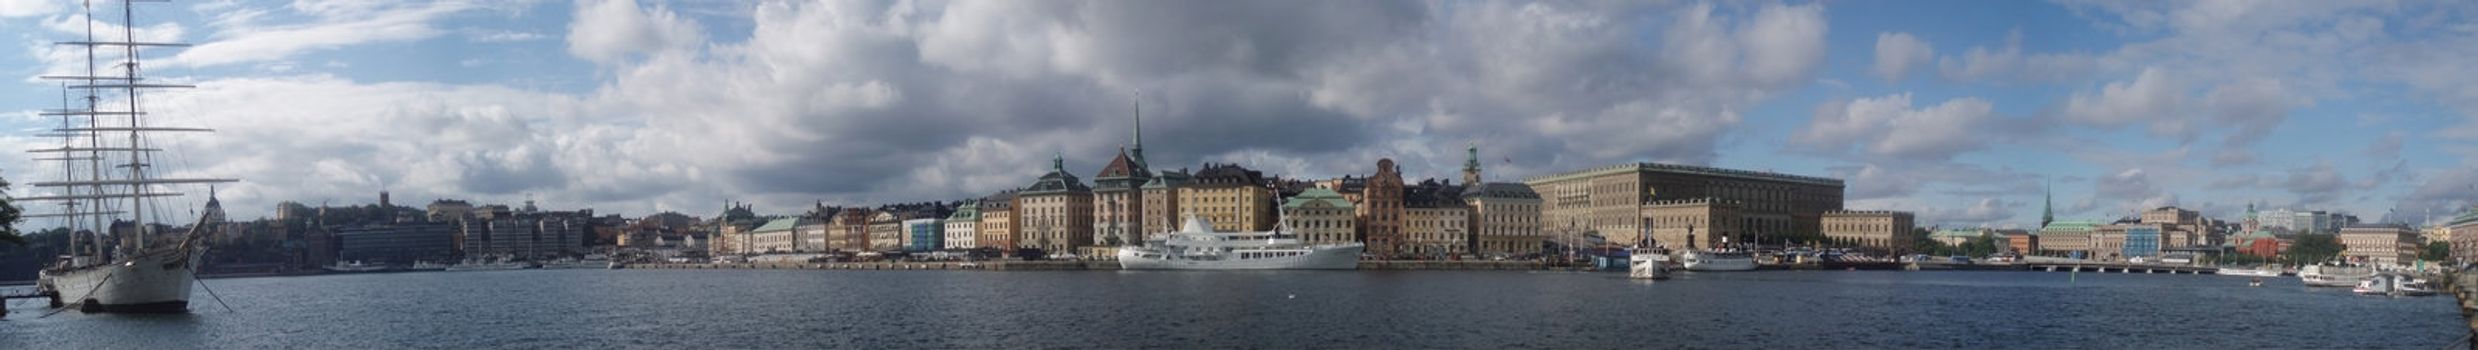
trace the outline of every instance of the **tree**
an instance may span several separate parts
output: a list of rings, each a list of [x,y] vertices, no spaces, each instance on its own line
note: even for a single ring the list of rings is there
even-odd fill
[[[2419,256],[2419,260],[2430,261],[2443,261],[2450,258],[2450,246],[2449,242],[2431,242],[2422,247]]]
[[[20,221],[21,210],[12,203],[11,199],[5,193],[10,184],[4,179],[0,179],[0,243],[5,243],[13,245],[25,245],[29,243],[19,232],[15,225]]]
[[[2322,234],[2303,234],[2298,236],[2288,249],[2282,256],[2288,262],[2301,265],[2310,264],[2332,260],[2346,248],[2339,243],[2334,235]]]

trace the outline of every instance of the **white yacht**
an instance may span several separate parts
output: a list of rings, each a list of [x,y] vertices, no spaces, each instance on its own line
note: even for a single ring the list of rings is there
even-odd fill
[[[85,312],[184,313],[211,233],[224,215],[210,189],[203,211],[185,231],[164,226],[180,224],[159,217],[169,206],[151,201],[155,198],[178,197],[177,186],[234,182],[230,179],[182,178],[163,175],[183,173],[163,168],[171,144],[149,139],[152,134],[170,132],[205,132],[209,129],[163,125],[164,111],[143,110],[142,92],[194,87],[141,76],[141,50],[188,47],[183,43],[140,41],[129,28],[147,27],[132,21],[134,9],[121,11],[119,23],[104,23],[92,10],[80,19],[88,30],[83,37],[54,44],[84,48],[84,70],[36,78],[63,82],[63,108],[33,114],[59,118],[59,124],[39,136],[60,138],[60,146],[28,150],[40,154],[36,160],[60,167],[23,169],[28,171],[58,169],[61,179],[26,183],[33,188],[46,189],[12,198],[18,201],[59,202],[62,213],[26,213],[21,218],[59,218],[69,231],[68,252],[56,263],[41,270],[36,287]],[[114,32],[97,32],[96,27],[112,28]],[[73,94],[83,105],[69,103]],[[121,1],[134,8],[137,0]]]
[[[1668,267],[1670,260],[1667,249],[1657,248],[1646,248],[1639,247],[1630,249],[1629,278],[1662,280],[1670,277],[1670,271]]]
[[[2305,285],[2317,287],[2351,287],[2376,275],[2372,268],[2361,266],[2344,266],[2323,264],[2305,266],[2299,271],[2298,276]]]
[[[1690,271],[1750,271],[1756,269],[1756,263],[1752,252],[1741,250],[1690,250],[1683,256],[1683,266]]]
[[[1214,232],[1205,220],[1190,213],[1186,218],[1182,231],[1170,233],[1165,239],[1147,241],[1143,246],[1132,246],[1121,248],[1116,256],[1124,269],[1247,270],[1316,269],[1346,270],[1355,269],[1365,245],[1356,243],[1317,245],[1305,244],[1297,239],[1285,237],[1278,224],[1276,231],[1258,232]]]
[[[2282,270],[2276,267],[2266,266],[2267,267],[2248,268],[2228,267],[2224,267],[2217,270],[2216,274],[2221,275],[2258,277],[2278,277],[2283,274]]]

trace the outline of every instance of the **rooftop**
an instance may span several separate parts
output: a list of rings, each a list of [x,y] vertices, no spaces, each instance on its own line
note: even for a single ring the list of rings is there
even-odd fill
[[[1320,188],[1310,188],[1302,191],[1299,195],[1286,199],[1281,207],[1285,209],[1297,208],[1318,201],[1322,201],[1335,208],[1350,209],[1354,206],[1340,194],[1331,190]]]
[[[1765,171],[1753,171],[1700,166],[1669,164],[1644,162],[1644,163],[1623,164],[1527,178],[1525,183],[1537,183],[1549,181],[1569,180],[1610,174],[1632,172],[1644,172],[1716,176],[1755,180],[1785,182],[1829,186],[1844,186],[1843,180],[1830,178],[1777,173]]]

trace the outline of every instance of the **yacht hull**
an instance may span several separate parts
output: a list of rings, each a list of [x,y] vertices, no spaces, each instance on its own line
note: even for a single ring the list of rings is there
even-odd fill
[[[76,268],[44,270],[39,283],[58,292],[63,301],[85,312],[138,313],[187,313],[187,299],[195,282],[195,268],[203,249],[191,249],[186,255],[177,250],[167,249],[108,264]]]
[[[1122,249],[1118,255],[1122,269],[1133,270],[1352,270],[1358,268],[1358,258],[1365,247],[1358,245],[1315,247],[1302,256],[1247,259],[1205,260],[1145,258],[1144,249]]]

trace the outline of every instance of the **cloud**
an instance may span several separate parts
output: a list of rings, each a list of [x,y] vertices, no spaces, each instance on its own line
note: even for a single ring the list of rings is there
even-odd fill
[[[1977,98],[1962,98],[1919,109],[1912,109],[1911,94],[1904,94],[1828,103],[1819,107],[1809,125],[1793,137],[1793,141],[1824,150],[1839,151],[1857,143],[1870,155],[1908,159],[1945,160],[1957,154],[1982,149],[1989,131],[1980,126],[1991,123],[1993,103]]]
[[[2129,212],[2163,206],[2172,206],[2178,203],[2178,195],[2172,192],[2164,191],[2143,168],[2130,168],[2106,177],[2100,181],[2095,182],[2094,199],[2098,201],[2124,203],[2116,208],[2118,212]],[[2080,207],[2096,208],[2096,204],[2085,201]]]
[[[520,42],[542,40],[550,37],[539,33],[508,31],[470,31],[467,35],[468,39],[475,42],[492,43]]]
[[[1925,65],[1935,58],[1932,45],[1907,33],[1897,32],[1885,32],[1879,34],[1875,47],[1875,60],[1872,72],[1886,81],[1898,81],[1905,77],[1913,66]]]
[[[1958,56],[1946,56],[1937,59],[1938,71],[1942,78],[1953,81],[2006,83],[2019,82],[2046,82],[2078,80],[2096,69],[2096,59],[2085,55],[2069,54],[2025,54],[2022,49],[2023,33],[2018,29],[2008,35],[2004,45],[1996,48],[1974,46]]]
[[[2399,158],[2407,135],[2399,130],[2385,133],[2360,153],[2372,159],[2392,159]]]
[[[60,10],[61,1],[45,0],[0,0],[0,18],[9,18],[30,17],[48,15]]]
[[[2117,127],[2140,121],[2150,121],[2155,123],[2152,129],[2155,133],[2176,134],[2187,132],[2179,112],[2185,105],[2183,88],[2176,83],[2162,69],[2146,68],[2131,81],[2109,83],[2096,92],[2086,91],[2074,93],[2066,102],[2062,113],[2065,120],[2103,127]]]
[[[568,27],[567,49],[570,54],[599,63],[609,64],[638,54],[691,47],[705,39],[695,24],[664,7],[641,8],[635,0],[577,0],[574,21]]]
[[[2285,180],[2281,182],[2282,187],[2298,197],[2298,203],[2302,206],[2333,204],[2339,197],[2341,191],[2349,185],[2348,181],[2330,162],[2320,162],[2316,165],[2290,170]]]
[[[199,67],[278,60],[311,51],[335,49],[368,43],[409,41],[433,37],[442,33],[431,22],[459,12],[483,8],[485,4],[468,1],[441,1],[416,4],[385,2],[328,1],[295,3],[290,10],[312,18],[305,23],[262,25],[250,20],[221,21],[227,26],[215,33],[215,38],[185,50],[163,64],[174,66]],[[245,9],[236,9],[232,11],[256,11]]]

